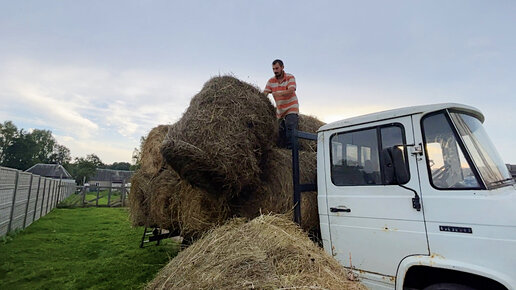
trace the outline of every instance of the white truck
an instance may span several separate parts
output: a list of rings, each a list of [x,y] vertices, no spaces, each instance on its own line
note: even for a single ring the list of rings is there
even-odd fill
[[[321,234],[324,249],[350,271],[350,278],[358,280],[371,289],[516,289],[516,189],[512,178],[482,126],[484,117],[480,111],[470,106],[448,103],[404,108],[366,115],[335,122],[322,126],[317,133],[318,202]]]

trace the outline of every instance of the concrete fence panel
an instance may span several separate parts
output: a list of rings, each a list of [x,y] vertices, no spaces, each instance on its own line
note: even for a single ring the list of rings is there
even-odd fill
[[[28,200],[31,174],[30,173],[18,172],[18,176],[16,188],[16,192],[14,200],[14,204],[10,230],[15,230],[23,227],[24,220],[25,216],[25,212]]]
[[[73,180],[48,178],[26,172],[4,167],[0,167],[0,237],[5,235],[11,231],[25,228],[55,208],[57,204],[71,195],[75,192],[75,183]]]
[[[5,235],[9,230],[9,226],[11,219],[13,198],[15,193],[16,182],[17,174],[17,170],[6,168],[0,167],[0,236]]]
[[[36,205],[38,186],[38,184],[39,176],[35,175],[31,175],[31,180],[29,196],[29,201],[27,204],[25,218],[24,223],[24,227],[26,227],[30,225],[34,220],[34,216]]]

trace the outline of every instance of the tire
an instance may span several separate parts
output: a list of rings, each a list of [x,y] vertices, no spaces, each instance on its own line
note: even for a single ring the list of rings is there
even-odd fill
[[[436,283],[438,284],[433,284],[424,288],[423,290],[476,290],[476,289],[469,286],[460,284],[452,283]]]

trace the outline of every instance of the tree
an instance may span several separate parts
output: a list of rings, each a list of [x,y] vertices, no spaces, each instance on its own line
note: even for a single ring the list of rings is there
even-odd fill
[[[105,165],[96,154],[92,153],[92,154],[87,155],[86,159],[87,161],[92,163],[93,164],[97,167],[104,167]]]
[[[131,166],[132,165],[128,162],[114,162],[113,164],[105,166],[106,169],[119,170],[130,170]]]
[[[141,154],[143,149],[143,145],[145,142],[146,138],[143,136],[141,136],[140,141],[140,147],[138,148],[134,148],[132,156],[133,166],[132,164],[130,170],[136,170],[140,168],[141,164]]]
[[[6,121],[0,125],[0,165],[18,169],[25,170],[38,163],[53,163],[64,164],[71,161],[70,150],[64,146],[57,143],[50,130],[43,130],[35,129],[31,132],[27,132],[22,129],[18,130],[16,126],[10,121]]]
[[[37,145],[28,133],[24,132],[22,128],[18,134],[13,140],[12,144],[5,149],[5,153],[4,158],[2,165],[8,167],[23,170],[25,170],[37,163],[35,159]]]
[[[95,175],[97,168],[105,166],[97,155],[93,154],[89,154],[84,158],[75,158],[75,163],[67,165],[67,169],[74,178],[77,184],[82,184],[83,180],[87,180],[88,181],[91,177]]]
[[[72,159],[70,154],[70,150],[66,147],[62,145],[57,144],[54,148],[54,152],[50,155],[48,163],[55,164],[60,164],[62,165],[70,163]]]
[[[18,136],[18,130],[17,128],[12,121],[5,121],[4,124],[0,123],[0,164],[4,164],[5,155],[8,147],[10,147]]]
[[[48,130],[43,130],[35,129],[30,133],[30,137],[34,142],[36,146],[33,150],[34,154],[34,158],[33,163],[51,163],[50,160],[51,155],[53,154],[57,143],[55,139],[52,135],[52,132]]]

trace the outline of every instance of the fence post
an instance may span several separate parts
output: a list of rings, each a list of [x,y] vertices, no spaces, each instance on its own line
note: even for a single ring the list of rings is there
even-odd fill
[[[41,180],[41,176],[37,176],[39,177],[38,184],[37,192],[36,197],[34,209],[33,218],[33,222],[34,222],[36,217],[37,207],[39,195]]]
[[[49,204],[51,204],[50,199],[51,201],[52,195],[52,191],[53,187],[52,186],[53,184],[52,179],[47,180],[49,181],[48,193],[46,206],[45,211],[45,216],[49,211]]]
[[[112,192],[112,187],[110,187],[109,190],[108,195],[108,199],[107,206],[110,207],[111,196]]]
[[[23,226],[24,230],[26,227],[26,223],[28,211],[30,200],[32,188],[33,177],[34,177],[32,173],[31,175],[29,187],[27,201],[25,212]]]
[[[123,179],[122,182],[121,199],[121,207],[124,207],[125,205],[125,197],[126,193],[125,184],[125,179]]]
[[[61,200],[61,192],[62,192],[61,188],[62,178],[62,174],[61,174],[58,185],[58,189],[57,198],[55,206],[57,207],[57,206]]]
[[[46,178],[43,177],[44,182],[43,189],[43,194],[41,202],[40,217],[40,219],[43,215],[43,209],[45,200],[46,184],[47,182]],[[40,178],[41,180],[41,177]]]
[[[55,179],[53,179],[53,185],[54,183],[53,192],[53,197],[51,201],[50,207],[50,211],[55,208],[57,197],[57,193],[58,189],[57,184],[57,180]]]
[[[85,187],[83,183],[81,194],[82,194],[82,206],[86,205],[85,204],[86,189],[86,185]]]
[[[10,215],[7,231],[8,234],[11,230],[12,223],[15,206],[16,196],[17,192],[19,175],[19,171],[17,170],[16,169],[15,184],[13,195],[11,210]]]

